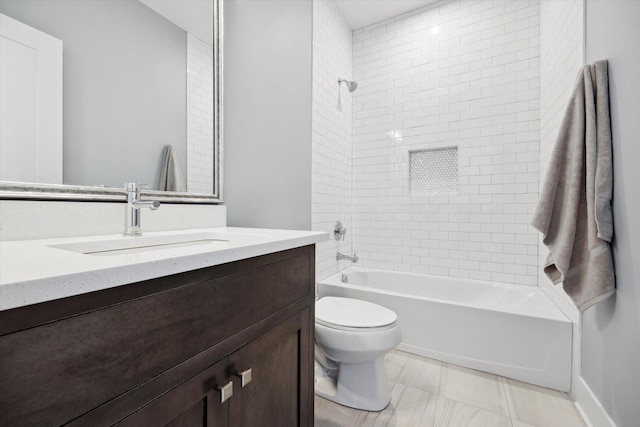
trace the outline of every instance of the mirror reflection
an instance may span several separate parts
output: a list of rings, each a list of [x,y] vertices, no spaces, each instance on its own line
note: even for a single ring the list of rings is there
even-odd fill
[[[2,67],[0,138],[0,181],[12,181],[121,188],[124,182],[149,183],[154,190],[176,191],[211,195],[216,193],[216,112],[214,38],[214,0],[0,0]]]

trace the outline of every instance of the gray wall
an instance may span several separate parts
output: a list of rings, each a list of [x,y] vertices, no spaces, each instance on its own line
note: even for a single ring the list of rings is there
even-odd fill
[[[259,1],[235,0],[224,3],[224,181],[224,197],[228,212],[228,225],[235,226],[304,229],[311,229],[311,176],[312,4],[310,0],[263,0]]]
[[[135,181],[158,186],[162,146],[169,144],[176,146],[183,171],[186,172],[186,33],[138,1],[88,0],[0,0],[0,12],[57,38],[63,41],[64,83],[64,184],[123,186],[124,181]]]
[[[617,290],[616,295],[588,309],[583,315],[582,375],[618,427],[638,426],[640,418],[640,222],[638,218],[640,207],[640,80],[637,75],[640,68],[640,2],[636,0],[586,0],[586,62],[591,63],[600,59],[609,59],[610,94],[614,164],[614,196],[613,203],[615,238],[612,246],[615,265]]]

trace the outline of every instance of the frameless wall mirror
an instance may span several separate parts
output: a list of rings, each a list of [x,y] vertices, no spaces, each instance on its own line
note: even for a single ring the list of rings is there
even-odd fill
[[[191,203],[216,203],[222,201],[221,127],[222,119],[221,66],[222,0],[0,0],[0,198],[99,200],[124,200],[124,182],[138,182],[152,186],[145,194],[158,200]]]

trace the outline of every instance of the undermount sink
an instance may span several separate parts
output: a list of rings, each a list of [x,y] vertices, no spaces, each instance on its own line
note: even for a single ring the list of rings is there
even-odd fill
[[[200,245],[207,245],[213,248],[229,241],[219,234],[208,232],[194,233],[160,236],[152,236],[124,237],[111,239],[69,243],[59,244],[49,246],[51,247],[77,253],[98,256],[106,256],[145,252],[150,251]]]

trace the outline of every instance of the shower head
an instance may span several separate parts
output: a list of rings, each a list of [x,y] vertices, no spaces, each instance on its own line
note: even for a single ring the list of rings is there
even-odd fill
[[[355,81],[348,81],[345,79],[339,79],[338,82],[339,85],[344,82],[346,85],[349,92],[352,93],[357,89],[358,83]]]

